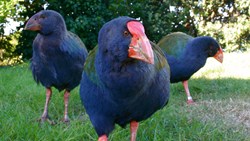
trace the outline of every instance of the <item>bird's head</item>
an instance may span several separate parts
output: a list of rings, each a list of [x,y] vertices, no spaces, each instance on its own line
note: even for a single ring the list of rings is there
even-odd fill
[[[208,40],[210,40],[209,50],[208,51],[209,57],[213,57],[218,61],[221,63],[223,62],[223,51],[219,44],[218,43],[214,38],[210,37],[208,37]]]
[[[36,31],[44,35],[48,35],[53,33],[62,32],[66,30],[66,26],[63,18],[58,12],[51,10],[42,10],[31,17],[26,24],[24,30],[27,30]]]
[[[143,25],[138,21],[132,18],[126,17],[119,17],[106,23],[101,29],[99,33],[98,40],[98,42],[101,52],[106,53],[108,57],[108,55],[112,55],[116,58],[122,61],[125,61],[129,59],[134,59],[143,61],[152,64],[154,64],[154,57],[152,48],[148,38],[147,39]]]
[[[195,40],[194,44],[196,44],[200,45],[202,50],[206,52],[205,53],[209,56],[207,57],[214,57],[215,59],[221,63],[223,62],[223,51],[222,49],[218,43],[214,38],[207,36],[203,36],[201,37],[196,38],[193,40]]]

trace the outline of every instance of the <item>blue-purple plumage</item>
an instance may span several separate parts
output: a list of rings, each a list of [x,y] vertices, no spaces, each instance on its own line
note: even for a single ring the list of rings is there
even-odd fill
[[[172,33],[164,37],[160,40],[158,44],[165,53],[167,59],[169,63],[171,71],[171,83],[179,82],[182,81],[187,80],[196,72],[205,65],[207,58],[210,57],[214,56],[220,49],[220,47],[216,40],[211,37],[206,36],[198,37],[194,38],[186,34],[179,32],[175,32],[177,33]]]
[[[68,107],[70,92],[73,89],[80,83],[82,73],[85,60],[87,56],[87,50],[85,46],[78,36],[68,31],[67,30],[63,17],[55,11],[51,10],[44,10],[37,13],[30,18],[25,27],[26,30],[37,31],[38,33],[33,43],[33,55],[31,61],[31,66],[32,73],[34,78],[37,83],[41,83],[46,89],[46,100],[43,114],[42,115],[40,121],[48,120],[51,124],[55,123],[49,119],[48,111],[48,107],[49,103],[52,93],[51,87],[54,87],[60,91],[65,89],[64,98],[64,104],[65,108],[63,122],[69,122],[68,111]]]
[[[136,121],[138,122],[146,119],[166,104],[169,98],[169,91],[170,75],[168,63],[160,49],[155,44],[151,43],[154,54],[154,64],[145,63],[145,62],[128,57],[128,51],[132,36],[123,35],[128,31],[126,24],[130,21],[136,20],[128,17],[119,17],[105,24],[99,32],[98,42],[98,46],[91,51],[86,61],[82,78],[80,90],[80,94],[82,102],[98,135],[108,135],[113,129],[115,124],[118,124],[123,127],[128,123],[132,121]]]
[[[223,59],[223,52],[217,41],[214,38],[207,36],[198,37],[194,38],[184,33],[180,32],[175,32],[163,37],[159,42],[158,44],[162,50],[163,50],[168,61],[170,66],[171,74],[171,80],[170,78],[171,83],[174,83],[182,81],[188,100],[187,103],[189,104],[194,103],[190,94],[188,86],[188,79],[196,72],[205,65],[206,61],[208,57],[213,57],[217,60],[222,63]]]
[[[39,82],[47,88],[54,86],[56,88],[60,91],[64,89],[69,90],[69,91],[76,87],[80,82],[84,63],[87,56],[87,51],[84,45],[78,36],[71,32],[67,31],[64,21],[61,21],[57,23],[50,23],[50,27],[56,24],[54,28],[50,29],[53,31],[46,30],[46,26],[42,28],[47,32],[45,33],[41,30],[38,34],[33,43],[33,54],[31,62],[31,67],[34,78],[38,84]],[[45,10],[38,13],[42,14],[51,13],[57,14],[49,10]],[[57,21],[61,20],[62,16],[58,16],[58,20],[54,20]],[[47,22],[52,22],[51,20]]]

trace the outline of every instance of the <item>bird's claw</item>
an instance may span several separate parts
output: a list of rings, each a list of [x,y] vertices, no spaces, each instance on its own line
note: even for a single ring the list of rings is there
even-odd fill
[[[49,116],[45,116],[44,118],[43,116],[37,120],[38,122],[43,123],[46,121],[51,125],[55,125],[56,123],[56,122],[50,119]]]
[[[70,123],[70,119],[68,117],[64,117],[61,121],[65,123],[65,124],[69,124]]]

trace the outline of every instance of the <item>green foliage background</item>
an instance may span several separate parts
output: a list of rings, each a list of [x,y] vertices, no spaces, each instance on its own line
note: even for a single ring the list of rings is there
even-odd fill
[[[172,1],[168,0],[104,0],[66,0],[62,1],[52,0],[26,0],[22,1],[12,0],[9,1],[3,0],[1,6],[5,4],[9,5],[6,9],[11,9],[11,12],[6,12],[9,10],[1,10],[2,13],[8,13],[3,16],[1,14],[1,23],[5,23],[4,19],[11,18],[22,23],[18,30],[13,34],[17,34],[14,39],[18,41],[17,46],[8,44],[14,38],[8,38],[14,35],[4,36],[1,26],[0,35],[5,37],[0,39],[1,44],[0,48],[12,55],[22,55],[23,59],[28,59],[31,57],[32,49],[32,42],[36,35],[36,33],[22,30],[26,22],[31,16],[39,11],[44,9],[43,5],[48,4],[47,9],[52,9],[58,11],[65,19],[68,30],[78,34],[90,51],[97,43],[98,32],[104,23],[119,16],[129,16],[141,20],[146,28],[146,33],[151,41],[158,42],[161,38],[161,37],[171,32],[180,31],[187,33],[193,36],[197,36],[208,35],[216,38],[224,49],[229,52],[236,51],[246,51],[250,46],[250,33],[249,35],[250,27],[250,8],[249,10],[250,0],[225,0],[221,1],[213,0],[191,0],[193,1],[176,0]],[[4,39],[5,43],[1,43]]]
[[[15,33],[11,33],[10,35],[5,35],[4,28],[6,28],[6,25],[8,25],[10,21],[7,19],[12,19],[16,21],[18,20],[18,11],[16,8],[16,4],[19,2],[16,0],[1,0],[0,3],[0,66],[3,65],[11,64],[15,63],[20,62],[20,58],[15,52],[15,48],[17,44],[17,40],[19,36],[19,31],[16,31],[16,35]],[[21,11],[21,8],[20,9]]]

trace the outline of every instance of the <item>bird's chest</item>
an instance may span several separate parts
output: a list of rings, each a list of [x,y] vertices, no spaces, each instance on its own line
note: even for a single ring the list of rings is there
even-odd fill
[[[42,73],[46,72],[48,77],[50,76],[51,77],[56,78],[58,74],[58,69],[63,68],[64,68],[64,65],[68,63],[63,59],[65,58],[63,54],[57,46],[49,45],[45,44],[47,45],[36,46],[33,51],[32,62],[32,68],[37,75],[45,75]]]
[[[137,70],[123,69],[125,70],[115,71],[105,71],[101,77],[102,81],[103,81],[105,86],[109,89],[114,96],[116,96],[116,95],[121,98],[129,97],[131,96],[138,95],[143,92],[145,87],[151,83],[151,77],[150,79],[151,74],[145,74],[144,70],[139,69]]]
[[[55,49],[49,49],[46,47],[38,47],[33,53],[32,60],[32,64],[37,65],[35,66],[40,67],[44,69],[50,69],[59,63],[56,62],[58,62],[61,55],[60,56],[60,52],[59,52]],[[63,61],[62,59],[61,61]]]
[[[36,56],[41,58],[42,59],[51,59],[56,58],[59,54],[60,56],[61,52],[60,48],[61,42],[58,40],[52,38],[51,40],[49,37],[47,37],[37,36],[33,44],[33,56]]]

